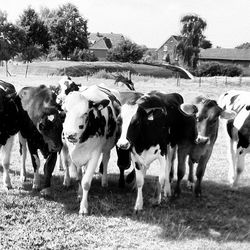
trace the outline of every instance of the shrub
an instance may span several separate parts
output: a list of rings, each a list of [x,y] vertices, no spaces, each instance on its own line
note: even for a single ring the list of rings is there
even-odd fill
[[[237,76],[241,75],[243,71],[242,70],[239,66],[228,64],[223,64],[215,62],[211,62],[213,63],[202,63],[199,65],[194,73],[197,76],[231,76],[229,77]]]
[[[62,59],[62,55],[60,51],[58,49],[56,45],[51,45],[49,49],[49,52],[47,56],[47,60],[51,61],[55,60]]]
[[[114,79],[114,75],[113,77],[112,73],[108,72],[104,69],[101,70],[93,74],[93,77],[97,78],[110,79]]]
[[[69,56],[72,61],[98,61],[98,59],[92,51],[85,49],[83,49],[75,48],[74,52]]]
[[[147,50],[146,47],[144,47],[140,46],[135,43],[134,43],[129,40],[125,40],[121,42],[117,45],[117,46],[109,50],[107,54],[107,60],[110,61],[130,62],[134,62],[135,63],[142,59],[144,52]]]

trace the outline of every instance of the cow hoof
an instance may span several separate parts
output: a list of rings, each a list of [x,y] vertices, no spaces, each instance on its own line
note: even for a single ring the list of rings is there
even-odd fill
[[[69,188],[71,183],[71,181],[69,180],[64,180],[63,185],[65,188]]]
[[[152,206],[157,206],[161,203],[160,202],[158,198],[151,198],[150,197],[149,202]]]
[[[102,187],[105,188],[109,187],[108,186],[108,183],[104,182],[106,183],[102,183]]]
[[[46,197],[44,198],[51,197],[51,189],[49,188],[45,188],[40,191],[41,196]]]
[[[142,213],[142,209],[134,209],[133,214],[136,215],[141,215]]]
[[[79,217],[83,217],[88,216],[88,213],[83,213],[79,212]]]
[[[23,185],[26,181],[26,177],[24,176],[20,176],[20,181]]]
[[[194,183],[189,181],[187,181],[187,188],[192,191],[194,190]]]

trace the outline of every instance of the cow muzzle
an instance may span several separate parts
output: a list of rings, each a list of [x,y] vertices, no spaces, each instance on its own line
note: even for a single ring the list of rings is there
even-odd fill
[[[70,143],[74,143],[74,144],[78,142],[77,135],[77,133],[72,133],[74,134],[72,134],[67,135],[66,133],[66,138]]]
[[[125,141],[123,142],[118,141],[117,143],[117,147],[123,150],[128,150],[129,149],[131,145],[130,145],[129,141]]]
[[[198,135],[198,136],[195,141],[196,144],[202,144],[200,145],[210,144],[210,140],[209,137]]]

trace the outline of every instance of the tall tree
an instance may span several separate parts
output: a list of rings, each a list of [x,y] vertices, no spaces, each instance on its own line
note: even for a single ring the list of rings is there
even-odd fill
[[[24,31],[17,26],[7,21],[7,14],[0,11],[0,60],[5,61],[6,65],[6,75],[10,75],[9,71],[8,70],[8,66],[7,62],[21,51],[21,49],[24,39],[25,35]]]
[[[79,12],[76,6],[70,3],[66,3],[68,4],[63,5],[59,8],[53,21],[51,25],[51,32],[53,43],[56,44],[58,49],[66,59],[67,59],[70,54],[77,48],[82,49],[88,49],[88,39],[87,24],[87,20],[82,17]]]
[[[250,43],[249,42],[245,42],[247,43],[244,43],[234,48],[241,49],[250,49]]]
[[[49,47],[49,42],[50,38],[49,36],[48,29],[35,11],[35,10],[30,7],[28,7],[23,13],[20,17],[18,23],[20,26],[25,32],[25,38],[23,41],[23,47],[21,55],[23,60],[27,63],[26,72],[25,76],[27,76],[28,68],[28,64],[32,62],[34,59],[39,57],[42,53],[46,53],[48,51]]]
[[[193,14],[195,15],[186,15],[181,18],[182,29],[181,30],[182,40],[178,43],[177,48],[177,52],[180,56],[183,62],[189,67],[194,69],[197,67],[198,57],[200,50],[199,51],[201,41],[205,38],[203,34],[204,31],[207,25],[207,24],[202,18],[197,15]]]

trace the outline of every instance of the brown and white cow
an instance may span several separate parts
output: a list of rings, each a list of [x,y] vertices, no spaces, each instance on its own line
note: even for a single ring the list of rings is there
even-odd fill
[[[246,154],[250,152],[250,92],[234,90],[230,90],[220,96],[218,100],[218,103],[222,109],[228,109],[236,112],[236,117],[228,121],[224,126],[227,132],[228,136],[228,157],[230,165],[229,166],[228,179],[233,188],[237,188],[239,184],[239,180],[245,166],[245,158]]]
[[[188,184],[194,187],[194,191],[197,197],[201,195],[201,184],[205,171],[206,167],[211,155],[218,133],[219,121],[219,117],[225,119],[230,119],[235,116],[235,113],[228,110],[224,110],[220,108],[215,100],[208,99],[204,97],[198,97],[195,102],[197,109],[195,117],[197,120],[195,125],[197,128],[197,138],[195,142],[191,139],[188,134],[183,134],[181,138],[176,141],[178,162],[177,169],[177,183],[175,189],[175,195],[179,196],[181,189],[180,187],[182,178],[185,174],[186,165],[186,160],[187,156],[189,156],[188,160],[189,168]],[[181,122],[183,131],[185,130],[190,126],[194,126],[190,124],[189,120],[190,118],[184,116]],[[196,176],[197,178],[194,186],[193,167],[194,163],[197,163]]]
[[[37,152],[38,148],[40,150],[46,160],[44,167],[45,182],[41,193],[44,195],[50,195],[51,178],[55,165],[57,157],[57,153],[61,150],[62,146],[61,134],[62,132],[62,118],[58,110],[52,91],[44,85],[40,85],[39,87],[24,87],[19,93],[15,101],[19,108],[19,112],[21,116],[20,131],[21,146],[26,147],[25,140],[27,140],[28,147],[31,154],[31,158],[34,170],[33,189],[40,189],[40,184],[39,171],[40,163]],[[21,172],[20,180],[25,181],[26,177],[25,160],[24,157]],[[21,147],[21,152],[26,155],[26,149]]]
[[[63,126],[63,133],[71,160],[78,170],[81,168],[83,173],[80,186],[80,190],[82,198],[81,200],[79,214],[88,214],[88,203],[87,198],[94,172],[97,167],[100,160],[102,161],[103,169],[102,186],[107,186],[107,167],[110,156],[110,152],[117,142],[117,137],[119,134],[119,127],[116,120],[119,113],[120,103],[113,93],[107,89],[99,86],[94,85],[81,92],[71,92],[65,99],[64,108],[66,111],[66,117]]]

